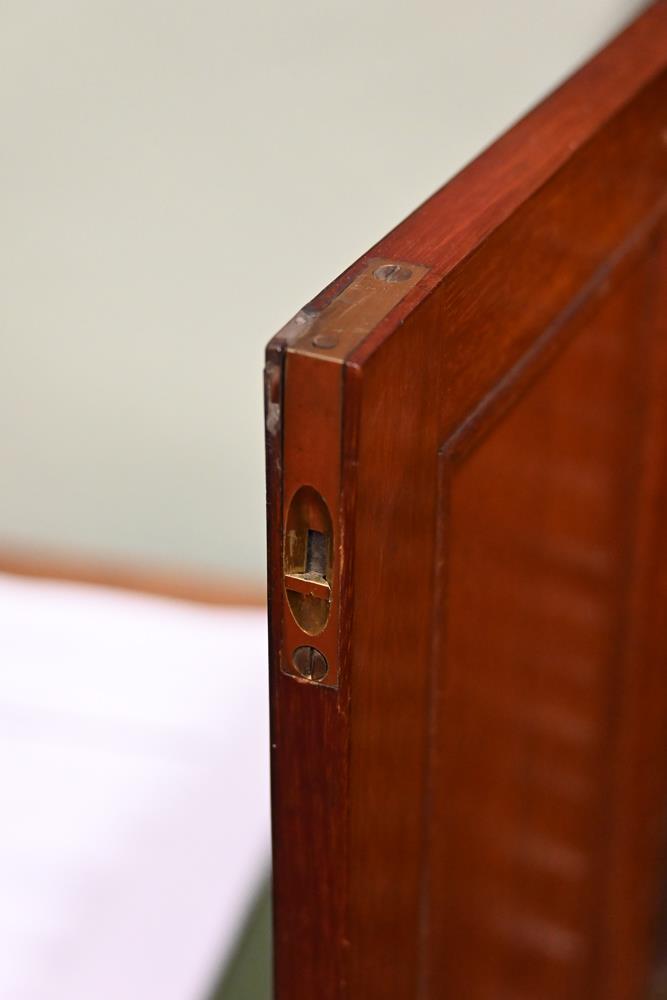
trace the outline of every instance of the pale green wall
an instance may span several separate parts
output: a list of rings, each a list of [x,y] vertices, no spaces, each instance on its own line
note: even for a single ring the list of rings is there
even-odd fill
[[[260,373],[264,341],[307,299],[508,125],[641,5],[633,0],[492,0],[390,2],[349,0],[233,3],[214,0],[4,0],[0,4],[0,539],[259,576],[264,566],[263,479]]]

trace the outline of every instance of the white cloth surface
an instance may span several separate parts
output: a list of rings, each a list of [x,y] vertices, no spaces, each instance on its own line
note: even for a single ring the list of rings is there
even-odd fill
[[[0,999],[12,1000],[202,1000],[235,941],[240,924],[269,862],[269,747],[265,612],[253,609],[218,609],[84,585],[0,576],[0,887]]]

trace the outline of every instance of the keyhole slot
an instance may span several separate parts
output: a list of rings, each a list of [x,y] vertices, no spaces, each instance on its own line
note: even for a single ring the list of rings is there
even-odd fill
[[[303,486],[296,492],[290,504],[286,522],[284,542],[284,580],[289,606],[299,627],[309,635],[316,635],[325,628],[329,615],[331,599],[331,573],[333,550],[332,522],[326,503],[319,493],[310,486]]]
[[[312,574],[325,578],[327,570],[328,541],[326,533],[308,528],[307,535],[306,564],[305,569],[306,574]]]

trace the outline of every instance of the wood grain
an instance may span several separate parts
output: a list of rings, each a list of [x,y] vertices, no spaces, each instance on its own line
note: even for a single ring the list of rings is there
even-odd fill
[[[276,997],[384,998],[642,998],[655,929],[667,786],[666,578],[665,473],[667,440],[664,227],[667,186],[667,5],[659,2],[583,69],[313,301],[310,312],[323,309],[372,256],[423,265],[429,272],[344,359],[336,442],[318,453],[317,420],[313,424],[313,487],[323,461],[340,467],[338,527],[342,539],[339,689],[327,689],[280,674],[282,471],[293,442],[280,420],[291,385],[284,353],[297,350],[280,336],[269,346],[267,370],[273,393],[268,448],[276,955]],[[314,384],[327,362],[310,354],[298,362]]]

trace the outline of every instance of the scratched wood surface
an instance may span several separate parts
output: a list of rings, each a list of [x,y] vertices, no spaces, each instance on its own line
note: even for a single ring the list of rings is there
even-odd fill
[[[667,795],[667,270],[667,3],[654,5],[600,54],[316,298],[301,316],[311,323],[375,257],[423,267],[426,273],[396,305],[336,360],[286,328],[267,349],[267,448],[275,895],[275,986],[277,998],[524,1000],[647,998],[662,988],[653,970],[658,953]],[[282,552],[285,485],[301,478],[320,491],[332,508],[336,546],[336,687],[296,678],[285,668],[294,627],[285,628]]]

